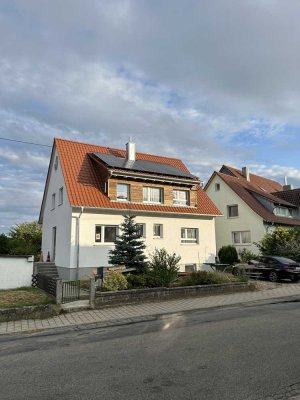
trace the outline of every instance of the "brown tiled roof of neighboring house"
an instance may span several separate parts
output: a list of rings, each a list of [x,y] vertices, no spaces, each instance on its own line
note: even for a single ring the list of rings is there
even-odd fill
[[[125,157],[127,153],[123,150],[83,143],[61,139],[55,139],[55,145],[57,149],[66,185],[67,193],[71,206],[80,206],[113,209],[120,209],[157,212],[166,213],[191,214],[208,215],[221,215],[221,213],[210,199],[202,188],[198,185],[197,194],[197,207],[185,207],[158,205],[154,205],[139,203],[126,203],[112,201],[102,191],[99,178],[90,155],[92,153],[101,153],[113,155],[119,157]],[[180,159],[165,157],[143,153],[136,153],[136,159],[141,160],[145,160],[158,163],[164,163],[180,169],[186,172],[190,172]]]
[[[294,204],[296,206],[300,207],[300,188],[296,189],[292,189],[278,192],[271,193],[275,196],[290,203]]]
[[[300,220],[293,219],[291,218],[278,216],[274,214],[266,208],[263,205],[255,196],[255,194],[263,197],[269,200],[275,204],[291,208],[296,208],[293,204],[285,200],[282,200],[267,191],[268,189],[272,189],[273,187],[282,188],[280,184],[274,181],[252,174],[250,174],[250,181],[246,180],[241,171],[235,169],[227,166],[223,166],[220,171],[224,171],[227,173],[221,172],[214,172],[214,173],[206,186],[207,187],[215,175],[219,176],[250,208],[267,222],[285,225],[300,225]],[[231,174],[227,174],[229,170]]]
[[[281,191],[283,188],[283,186],[277,182],[273,180],[251,173],[250,174],[250,181],[253,186],[260,190],[266,191],[269,193],[277,191]],[[245,179],[242,173],[242,171],[232,167],[225,165],[223,165],[220,171],[221,172],[228,170],[229,172],[238,178],[240,178]]]

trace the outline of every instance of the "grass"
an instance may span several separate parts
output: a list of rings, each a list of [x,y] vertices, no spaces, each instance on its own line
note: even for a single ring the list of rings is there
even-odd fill
[[[42,305],[52,303],[55,301],[43,291],[41,289],[29,287],[23,287],[16,289],[0,290],[0,309],[11,308],[18,308],[26,306],[38,305]]]

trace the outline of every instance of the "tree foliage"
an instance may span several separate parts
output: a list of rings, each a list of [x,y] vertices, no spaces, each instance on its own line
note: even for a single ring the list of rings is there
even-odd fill
[[[0,234],[0,254],[2,255],[6,255],[10,253],[10,239],[4,234]]]
[[[144,241],[141,233],[138,226],[135,221],[135,216],[126,215],[124,218],[124,221],[121,226],[121,234],[117,236],[114,249],[110,251],[109,256],[109,263],[115,265],[123,265],[129,268],[135,268],[139,272],[143,272],[146,268],[147,264],[146,261],[146,257],[144,253],[145,247]]]
[[[162,248],[163,249],[155,249],[153,253],[150,255],[150,259],[149,268],[148,274],[152,281],[154,286],[164,286],[168,287],[177,277],[177,273],[179,268],[178,264],[181,258],[180,256],[175,253],[168,253],[166,249]]]
[[[237,251],[235,247],[231,245],[227,245],[229,246],[224,246],[219,250],[218,255],[219,259],[221,263],[233,265],[234,263],[238,262],[238,255]]]
[[[38,222],[35,221],[31,222],[26,222],[17,224],[11,228],[8,235],[9,243],[9,254],[14,255],[34,255],[36,260],[39,258],[41,250],[42,230]]]
[[[277,227],[272,233],[267,233],[259,242],[254,244],[258,247],[261,254],[265,255],[284,256],[295,260],[296,261],[300,262],[300,229],[296,228],[286,229],[281,227]]]

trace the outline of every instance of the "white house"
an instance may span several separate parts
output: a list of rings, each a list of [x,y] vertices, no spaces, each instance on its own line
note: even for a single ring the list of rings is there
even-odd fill
[[[110,148],[60,139],[55,139],[53,146],[44,193],[39,220],[43,228],[42,249],[44,260],[48,257],[55,263],[62,278],[69,279],[88,275],[96,271],[97,267],[108,265],[108,252],[113,248],[115,238],[126,214],[135,215],[138,223],[143,234],[148,253],[157,248],[165,248],[169,251],[174,251],[181,256],[182,270],[188,265],[214,261],[216,253],[215,230],[215,217],[221,215],[219,211],[200,186],[198,178],[192,175],[179,159],[135,152],[135,143],[129,142],[124,150]]]
[[[280,197],[284,189],[289,189],[289,186],[283,186],[272,180],[250,173],[248,168],[244,167],[241,171],[231,167],[223,165],[219,172],[214,172],[205,187],[206,192],[210,198],[222,213],[224,217],[216,219],[216,236],[217,250],[226,245],[234,245],[240,253],[244,248],[258,254],[258,248],[253,243],[261,240],[265,233],[272,230],[277,226],[290,227],[300,225],[298,210],[298,206]]]

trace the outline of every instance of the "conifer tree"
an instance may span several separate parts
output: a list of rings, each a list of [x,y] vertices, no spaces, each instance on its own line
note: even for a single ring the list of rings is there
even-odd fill
[[[109,256],[109,263],[116,265],[123,265],[129,268],[135,268],[139,272],[143,272],[147,266],[146,259],[144,252],[146,246],[145,245],[142,237],[142,233],[139,228],[135,221],[135,216],[126,215],[124,217],[124,221],[121,226],[121,234],[117,236],[114,249],[110,251]]]

